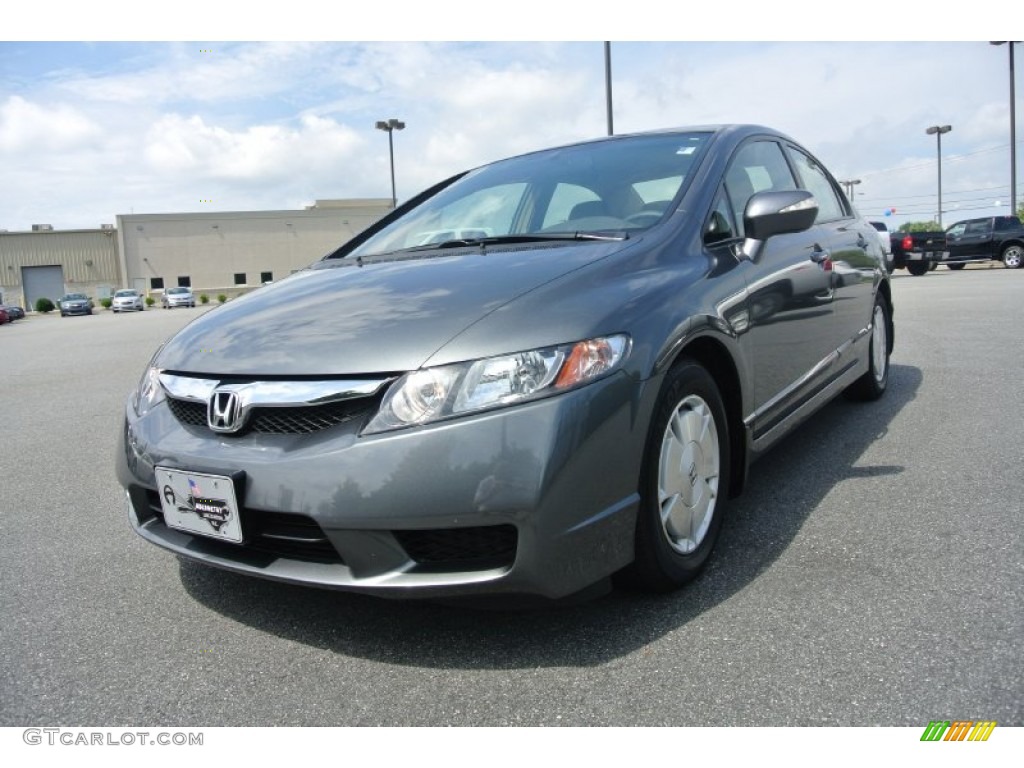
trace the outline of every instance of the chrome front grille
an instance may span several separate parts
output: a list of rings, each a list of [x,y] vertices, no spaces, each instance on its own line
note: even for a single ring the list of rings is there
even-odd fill
[[[386,385],[391,379],[300,381],[251,381],[245,382],[223,381],[161,373],[159,379],[167,395],[168,406],[177,420],[186,426],[209,429],[208,406],[215,392],[229,392],[238,404],[237,419],[228,433],[238,435],[252,432],[268,434],[309,434],[366,417],[377,407]],[[224,434],[226,430],[218,428],[213,431]],[[221,427],[215,420],[214,427]]]
[[[360,398],[349,400],[315,406],[253,408],[246,427],[244,431],[271,434],[309,434],[360,418],[370,413],[377,402],[378,398]],[[172,398],[168,398],[169,407],[176,418],[184,425],[207,428],[207,409],[205,404]]]

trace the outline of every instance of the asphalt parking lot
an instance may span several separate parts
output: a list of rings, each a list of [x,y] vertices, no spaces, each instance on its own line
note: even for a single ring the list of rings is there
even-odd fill
[[[1021,309],[1024,269],[940,269],[926,276],[894,278],[896,341],[890,391],[879,404],[832,403],[753,468],[747,492],[731,508],[713,564],[695,584],[673,595],[653,597],[617,590],[591,602],[533,611],[491,611],[451,605],[392,601],[262,582],[186,563],[140,539],[130,530],[112,464],[124,399],[160,341],[207,308],[70,318],[35,317],[0,327],[0,725],[216,726],[221,725],[847,725],[922,726],[935,719],[983,719],[1024,726],[1024,548],[1020,534],[1024,506]]]

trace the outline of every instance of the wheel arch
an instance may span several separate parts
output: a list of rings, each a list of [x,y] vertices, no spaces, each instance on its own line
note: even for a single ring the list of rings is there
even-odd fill
[[[731,475],[729,495],[735,497],[741,493],[746,481],[748,465],[746,431],[743,423],[742,410],[743,403],[741,378],[734,359],[724,344],[710,336],[700,336],[686,343],[677,353],[672,365],[684,358],[689,358],[702,365],[710,374],[718,387],[725,407],[730,439],[730,461]]]
[[[887,303],[889,312],[888,314],[889,326],[887,336],[887,340],[888,352],[891,354],[894,349],[895,335],[894,307],[892,297],[891,285],[888,280],[882,280],[879,285],[878,289],[878,293],[882,295]]]
[[[1014,237],[1004,241],[1000,245],[997,254],[993,256],[993,260],[1002,261],[1005,263],[1005,255],[1008,250],[1013,247],[1020,248],[1024,248],[1024,238]]]

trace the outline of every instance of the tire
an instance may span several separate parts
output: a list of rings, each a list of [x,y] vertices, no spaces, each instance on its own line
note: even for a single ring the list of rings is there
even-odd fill
[[[928,264],[928,270],[933,272],[936,268],[937,270],[938,262],[933,261]]]
[[[850,399],[864,401],[877,400],[883,396],[887,388],[890,368],[889,361],[891,351],[893,332],[891,310],[885,297],[879,293],[874,304],[872,320],[872,330],[868,350],[869,367],[868,371],[847,388],[845,393]]]
[[[1024,246],[1013,244],[1005,248],[1001,255],[1001,259],[1005,267],[1010,268],[1021,268],[1024,257]]]
[[[694,579],[706,564],[719,533],[727,505],[730,474],[730,438],[724,405],[716,382],[706,369],[693,360],[684,358],[673,367],[666,376],[648,435],[640,480],[640,505],[635,536],[635,561],[620,575],[627,584],[649,591],[664,592],[675,589]]]
[[[911,262],[907,264],[907,269],[910,274],[914,276],[924,276],[929,270],[928,264],[925,262]]]
[[[962,270],[967,265],[964,263],[951,263],[947,265],[948,269],[953,270]]]

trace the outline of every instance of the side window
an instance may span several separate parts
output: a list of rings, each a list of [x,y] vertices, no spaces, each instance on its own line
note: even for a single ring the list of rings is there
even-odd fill
[[[683,176],[678,175],[669,177],[633,183],[633,189],[644,204],[644,210],[654,210],[658,212],[665,212],[678,191],[683,181]]]
[[[966,227],[966,225],[962,223],[959,223],[949,228],[947,234],[951,236],[959,236],[963,235]]]
[[[731,161],[725,175],[725,188],[737,230],[737,236],[743,236],[743,213],[747,203],[753,194],[763,191],[778,191],[793,190],[797,188],[794,178],[780,146],[775,141],[753,141],[742,146]]]
[[[827,174],[817,162],[800,150],[790,147],[791,153],[802,181],[802,187],[813,194],[818,205],[817,222],[837,220],[846,216],[845,208],[840,200],[832,183]]]
[[[570,219],[584,218],[588,215],[605,215],[604,205],[597,194],[585,187],[573,184],[559,183],[553,193],[542,223],[542,228],[552,227],[565,222]]]
[[[989,230],[989,221],[977,221],[968,223],[966,230],[966,234],[986,234]]]
[[[715,202],[704,228],[703,240],[705,245],[710,247],[736,237],[736,228],[733,223],[733,214],[724,191],[720,191],[716,197]]]
[[[449,240],[469,237],[476,238],[508,234],[511,230],[513,220],[526,192],[527,186],[524,182],[514,182],[480,190],[458,199],[447,206],[438,209],[427,219],[412,217],[409,226],[416,229],[403,231],[404,241],[400,247],[410,247],[443,242]],[[387,247],[396,247],[389,242]]]

